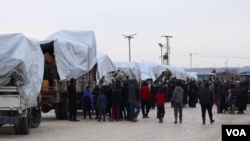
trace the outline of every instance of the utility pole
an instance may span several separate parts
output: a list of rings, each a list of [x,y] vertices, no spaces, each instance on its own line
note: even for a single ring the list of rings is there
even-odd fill
[[[161,66],[163,63],[163,56],[162,49],[164,45],[160,43],[157,44],[160,46],[161,50],[161,57],[160,55],[161,61]]]
[[[192,68],[192,55],[195,54],[197,55],[199,53],[192,53],[188,54],[190,55],[190,68]]]
[[[130,42],[131,38],[135,38],[133,37],[137,34],[133,34],[131,35],[122,35],[126,38],[128,38],[129,46],[129,62],[131,62],[131,55]]]
[[[229,73],[228,66],[228,58],[225,63],[226,73],[227,75]]]
[[[172,38],[173,36],[166,35],[162,35],[161,37],[165,37],[166,39],[166,54],[164,55],[167,55],[163,58],[166,59],[166,65],[170,65],[170,49],[169,42],[169,38]]]

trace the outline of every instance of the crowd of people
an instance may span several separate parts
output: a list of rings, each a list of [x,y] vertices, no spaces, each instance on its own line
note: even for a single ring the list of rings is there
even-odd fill
[[[248,89],[249,85],[248,81],[240,82],[231,82],[217,79],[213,81],[203,80],[205,81],[197,81],[193,79],[185,80],[187,81],[172,79],[174,80],[163,82],[155,82],[143,81],[139,83],[135,80],[128,80],[124,82],[116,81],[105,86],[101,79],[92,91],[88,85],[84,91],[83,91],[81,100],[83,113],[83,118],[86,119],[88,113],[89,119],[95,119],[98,121],[106,121],[106,117],[110,121],[118,121],[125,120],[135,122],[137,122],[139,113],[141,112],[143,118],[149,118],[149,111],[156,108],[157,112],[157,117],[160,123],[162,123],[165,115],[165,103],[170,102],[173,109],[174,117],[174,123],[182,123],[183,114],[182,111],[184,107],[196,108],[197,103],[201,105],[202,124],[206,124],[206,113],[207,111],[211,125],[214,122],[212,109],[213,105],[217,105],[217,113],[232,113],[232,104],[234,103],[237,108],[236,110],[239,114],[243,114],[249,101]],[[75,80],[71,79],[72,84],[68,88],[70,104],[70,121],[79,121],[76,118],[76,108],[75,103],[77,102],[75,97],[76,93],[74,88]],[[92,118],[93,114],[96,117]]]

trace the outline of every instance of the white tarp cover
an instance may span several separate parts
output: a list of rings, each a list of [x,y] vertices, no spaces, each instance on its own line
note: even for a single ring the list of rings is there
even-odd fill
[[[41,89],[43,77],[44,67],[44,57],[42,51],[38,42],[36,39],[30,39],[26,37],[20,33],[15,33],[13,34],[4,34],[0,35],[0,73],[0,85],[4,85],[8,84],[10,80],[10,77],[14,72],[18,78],[15,85],[18,85],[18,92],[20,93],[23,103],[28,106],[33,105],[36,101]]]
[[[185,72],[187,73],[187,77],[190,79],[193,79],[198,80],[197,72]]]
[[[166,65],[163,66],[167,68],[166,69],[170,70],[172,74],[171,78],[175,78],[180,80],[184,80],[184,82],[187,78],[187,74],[185,69],[181,67],[172,66]]]
[[[162,72],[166,71],[165,67],[155,62],[138,62],[139,67],[141,72],[141,79],[144,80],[149,79],[151,78],[154,82],[162,73]]]
[[[49,41],[53,40],[54,42],[54,51],[56,64],[58,73],[60,77],[60,80],[69,80],[72,78],[77,78],[89,72],[97,62],[96,55],[96,43],[95,36],[93,31],[77,31],[65,30],[61,30],[44,39]]]
[[[111,60],[108,55],[101,51],[97,51],[97,60],[98,70],[98,74],[100,79],[104,76],[106,81],[109,83],[112,79],[110,74],[109,76],[108,73],[115,71],[119,70],[118,69],[116,66]],[[106,78],[109,77],[111,78]]]
[[[141,72],[139,66],[137,62],[129,62],[121,61],[119,62],[114,62],[118,69],[119,70],[120,70],[126,73],[129,77],[129,79],[136,79],[139,83],[141,80]]]

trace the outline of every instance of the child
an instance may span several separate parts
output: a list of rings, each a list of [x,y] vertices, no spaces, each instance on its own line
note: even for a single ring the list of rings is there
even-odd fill
[[[91,115],[91,111],[93,108],[93,98],[92,93],[89,86],[88,85],[83,93],[83,102],[82,100],[83,108],[83,112],[84,118],[85,120],[88,112],[88,114],[90,119],[92,119]]]
[[[166,94],[164,93],[164,89],[161,85],[158,89],[158,91],[157,91],[155,99],[156,99],[157,111],[157,118],[159,119],[159,123],[162,123],[163,121],[163,120],[165,113],[165,109],[164,105],[165,107]]]
[[[99,95],[98,95],[96,104],[98,109],[99,109],[98,121],[101,121],[101,118],[104,122],[105,120],[106,111],[107,103],[107,97],[103,94],[103,90],[102,88],[99,92]]]

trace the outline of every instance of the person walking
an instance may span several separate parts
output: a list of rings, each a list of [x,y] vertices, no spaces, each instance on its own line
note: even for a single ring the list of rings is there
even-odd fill
[[[151,103],[151,108],[154,109],[155,109],[156,105],[155,107],[156,103],[155,105],[155,98],[157,91],[156,82],[155,82],[151,84],[150,87]]]
[[[182,123],[182,115],[183,117],[182,112],[183,105],[182,102],[183,104],[184,91],[181,86],[181,82],[179,80],[178,82],[177,80],[176,85],[173,91],[173,95],[172,97],[174,108],[174,115],[175,119],[174,123],[176,124],[177,123],[178,113],[179,115],[179,122]]]
[[[157,118],[159,119],[159,123],[163,123],[163,119],[165,114],[165,109],[164,105],[165,107],[166,94],[164,93],[164,89],[161,85],[158,89],[158,90],[155,97],[157,108]]]
[[[205,124],[206,112],[207,111],[208,111],[209,119],[210,117],[210,122],[211,124],[215,122],[215,120],[213,118],[212,107],[214,103],[214,95],[212,91],[209,87],[209,84],[206,80],[204,87],[202,88],[200,93],[199,94],[199,101],[201,106],[202,118],[202,124]]]
[[[68,95],[69,99],[70,110],[69,121],[80,121],[76,119],[77,109],[77,96],[76,85],[76,81],[73,77],[70,81],[70,85],[67,87],[68,91]]]
[[[143,116],[143,118],[149,118],[148,114],[150,110],[151,106],[150,107],[151,102],[150,104],[151,101],[150,90],[146,81],[142,82],[142,84],[140,88],[141,102],[141,108]]]

